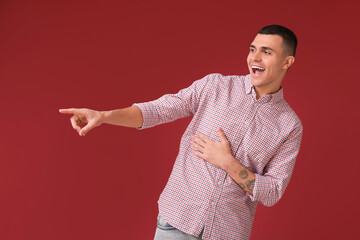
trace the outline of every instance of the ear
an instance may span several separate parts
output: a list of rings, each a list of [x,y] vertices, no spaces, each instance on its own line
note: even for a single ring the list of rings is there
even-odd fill
[[[285,59],[283,67],[283,70],[288,70],[295,61],[295,57],[293,56],[287,56]]]

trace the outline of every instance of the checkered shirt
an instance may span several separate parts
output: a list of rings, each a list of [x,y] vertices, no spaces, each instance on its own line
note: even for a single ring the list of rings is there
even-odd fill
[[[242,76],[224,76],[220,74],[210,74],[195,82],[189,87],[181,90],[176,94],[167,94],[156,100],[144,103],[134,104],[139,107],[143,115],[144,121],[142,129],[173,121],[177,119],[189,116],[194,116],[181,139],[180,148],[171,174],[158,202],[160,215],[171,225],[184,232],[197,236],[203,231],[203,239],[225,240],[236,239],[249,239],[251,232],[255,212],[258,201],[266,206],[272,206],[281,198],[289,182],[300,146],[302,135],[302,125],[300,120],[284,99],[282,87],[277,93],[266,95],[257,100],[255,91],[250,80],[250,75]],[[197,132],[201,132],[213,140],[220,141],[216,131],[218,127],[222,128],[231,146],[233,156],[244,166],[255,174],[255,183],[252,196],[239,187],[225,171],[193,155],[191,144],[191,136]]]

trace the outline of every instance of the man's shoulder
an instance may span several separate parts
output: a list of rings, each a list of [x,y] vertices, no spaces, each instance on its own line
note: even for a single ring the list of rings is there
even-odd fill
[[[215,86],[213,85],[221,87],[228,86],[235,84],[245,85],[244,84],[245,81],[250,81],[250,75],[226,75],[219,73],[210,73],[204,77],[210,84],[208,85]]]
[[[226,75],[219,73],[211,73],[205,76],[205,77],[210,79],[217,80],[232,80],[234,79],[245,80],[245,79],[250,77],[250,74],[242,75]]]
[[[289,104],[287,102],[285,99],[282,99],[277,106],[277,107],[280,111],[281,115],[280,113],[279,119],[283,124],[289,128],[298,128],[302,129],[302,123],[299,117]]]

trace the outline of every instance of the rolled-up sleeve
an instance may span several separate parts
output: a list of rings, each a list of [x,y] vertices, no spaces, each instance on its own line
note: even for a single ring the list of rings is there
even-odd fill
[[[255,174],[255,182],[253,191],[253,195],[247,194],[251,199],[252,201],[256,201],[261,203],[265,206],[271,207],[278,202],[282,196],[290,180],[295,164],[296,158],[300,149],[303,127],[300,125],[291,132],[288,137],[284,142],[275,155],[269,162],[264,170],[264,175]]]
[[[182,118],[186,117],[191,116],[195,113],[198,107],[200,99],[201,94],[205,87],[208,81],[212,74],[209,74],[201,79],[194,81],[192,85],[187,88],[181,90],[175,94],[167,94],[163,96],[156,100],[143,103],[138,103],[132,104],[138,107],[141,111],[143,116],[143,125],[138,129],[143,129],[155,126],[161,124],[166,123]]]

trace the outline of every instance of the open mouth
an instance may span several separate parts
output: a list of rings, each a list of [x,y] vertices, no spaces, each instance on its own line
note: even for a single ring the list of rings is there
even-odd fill
[[[252,70],[255,75],[257,75],[263,73],[265,70],[266,69],[258,66],[252,66]]]

